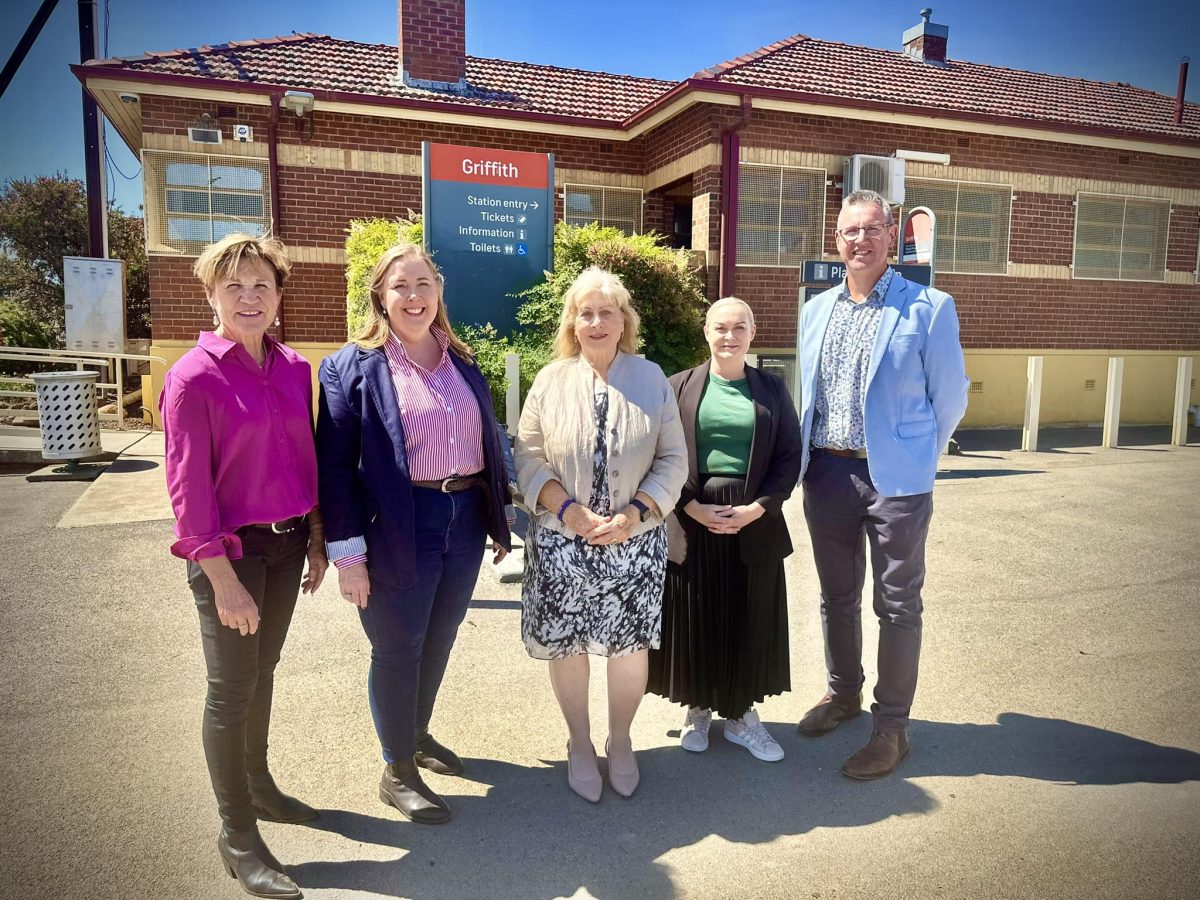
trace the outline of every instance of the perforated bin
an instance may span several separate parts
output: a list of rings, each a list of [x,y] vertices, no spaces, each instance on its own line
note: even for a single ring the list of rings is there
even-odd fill
[[[49,460],[79,460],[99,455],[102,451],[96,390],[96,382],[100,373],[87,371],[35,373],[30,376],[35,382],[42,439],[42,456]]]

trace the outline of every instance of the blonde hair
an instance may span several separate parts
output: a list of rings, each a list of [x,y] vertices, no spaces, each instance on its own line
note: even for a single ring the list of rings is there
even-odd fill
[[[719,308],[726,306],[736,305],[744,308],[747,315],[748,324],[754,327],[755,323],[753,311],[749,304],[739,298],[732,296],[724,297],[712,303],[706,312],[704,326],[706,330],[711,323],[712,317]]]
[[[581,305],[591,294],[599,294],[619,308],[625,323],[619,343],[619,349],[628,354],[636,354],[638,350],[638,333],[641,318],[633,307],[630,294],[618,276],[593,265],[581,272],[565,293],[559,328],[553,346],[553,359],[577,357],[582,352],[575,336],[575,322]]]
[[[352,342],[365,349],[375,349],[383,346],[388,340],[390,329],[383,300],[386,289],[387,276],[393,264],[403,259],[416,258],[424,262],[433,274],[437,288],[437,310],[432,324],[445,333],[451,350],[466,362],[474,362],[474,356],[470,348],[456,336],[451,327],[443,298],[445,280],[428,251],[422,246],[408,242],[402,242],[386,250],[373,270],[370,279],[368,307],[365,320],[350,338]]]
[[[274,273],[277,289],[281,290],[292,266],[287,249],[278,239],[268,236],[256,237],[247,233],[230,233],[219,241],[206,247],[193,265],[193,272],[210,295],[220,280],[236,277],[237,268],[245,261],[265,263]]]

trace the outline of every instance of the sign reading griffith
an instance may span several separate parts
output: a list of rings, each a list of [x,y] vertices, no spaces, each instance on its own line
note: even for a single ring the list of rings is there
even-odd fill
[[[423,212],[425,241],[446,278],[444,298],[452,321],[463,324],[492,323],[501,334],[508,334],[515,325],[516,301],[508,295],[533,285],[552,264],[553,210],[553,157],[549,154],[428,143],[423,143]]]

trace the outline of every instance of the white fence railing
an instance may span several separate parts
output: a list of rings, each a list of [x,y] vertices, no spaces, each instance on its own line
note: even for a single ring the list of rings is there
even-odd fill
[[[43,371],[85,371],[100,370],[105,380],[96,381],[96,397],[98,408],[112,402],[115,412],[99,412],[101,419],[112,421],[120,428],[124,422],[123,391],[121,368],[125,362],[156,362],[165,366],[167,361],[161,357],[138,354],[12,347],[0,346],[0,371],[7,361],[40,363]],[[34,408],[13,407],[7,398],[37,399],[33,380],[27,377],[0,373],[0,415],[31,415]]]

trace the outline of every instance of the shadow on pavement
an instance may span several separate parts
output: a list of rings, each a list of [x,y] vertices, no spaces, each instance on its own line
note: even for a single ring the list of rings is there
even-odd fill
[[[843,760],[864,742],[871,725],[867,716],[820,740],[798,737],[792,723],[770,723],[790,759],[779,766],[759,764],[722,738],[717,724],[708,753],[691,755],[675,747],[661,747],[638,753],[643,783],[636,797],[626,801],[607,788],[600,804],[593,806],[570,793],[565,783],[565,762],[554,761],[541,768],[483,759],[466,760],[469,778],[490,787],[485,797],[454,797],[452,779],[429,777],[430,784],[447,795],[456,817],[448,826],[415,826],[381,809],[379,817],[335,810],[324,812],[318,826],[355,842],[405,850],[401,860],[316,861],[288,867],[301,887],[362,890],[391,896],[478,898],[513,896],[572,896],[582,887],[597,898],[673,898],[677,893],[662,855],[714,836],[736,843],[760,843],[821,828],[852,827],[935,810],[939,802],[910,778],[985,775],[1015,776],[1071,785],[1113,785],[1139,782],[1172,783],[1200,780],[1200,754],[1069,721],[1004,712],[994,724],[913,722],[910,732],[915,750],[893,777],[865,785],[846,781],[837,772]]]
[[[1038,436],[1038,452],[1054,452],[1059,449],[1100,448],[1102,443],[1102,427],[1041,427]],[[967,453],[982,451],[1020,451],[1022,433],[1020,429],[972,429],[957,431],[954,436],[962,450]],[[1171,425],[1138,426],[1124,425],[1119,428],[1118,439],[1120,448],[1135,448],[1171,444]],[[1188,426],[1188,444],[1200,442],[1200,427]]]
[[[1026,475],[1045,474],[1045,470],[990,469],[992,470],[965,470],[939,471],[935,476],[937,481],[960,480]]]

